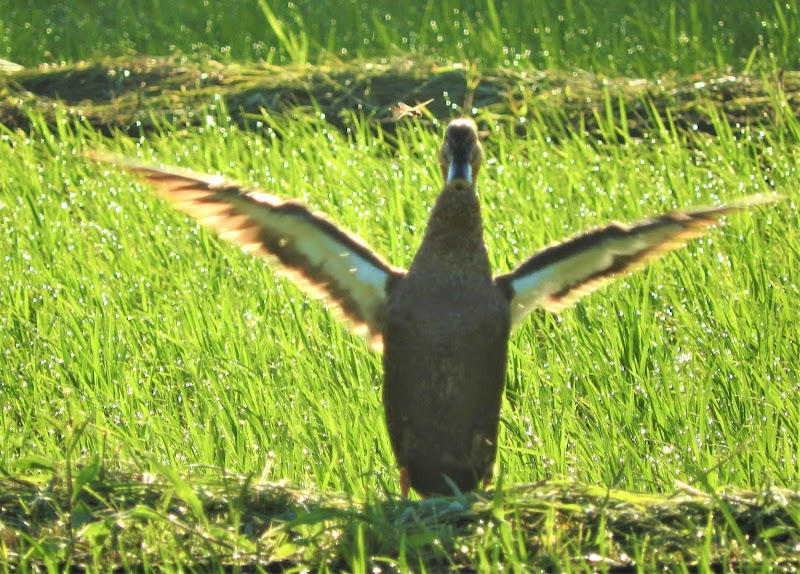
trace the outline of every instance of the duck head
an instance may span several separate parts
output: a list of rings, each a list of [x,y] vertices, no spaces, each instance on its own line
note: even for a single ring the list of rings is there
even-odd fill
[[[482,162],[483,152],[478,136],[477,125],[469,118],[459,118],[450,122],[447,127],[443,144],[440,151],[439,161],[442,174],[447,186],[474,187]]]

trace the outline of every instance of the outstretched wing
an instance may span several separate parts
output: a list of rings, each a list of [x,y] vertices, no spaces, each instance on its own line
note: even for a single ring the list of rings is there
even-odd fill
[[[688,240],[702,236],[719,218],[730,211],[747,209],[756,205],[772,202],[779,198],[753,196],[731,204],[713,208],[682,212],[673,212],[629,226],[616,222],[543,249],[532,256],[513,271],[496,277],[496,284],[511,298],[512,324],[519,324],[533,308],[538,306],[550,311],[557,312],[570,305],[579,298],[596,290],[615,277],[638,269],[668,252],[684,245]]]
[[[185,171],[157,169],[123,158],[94,154],[93,159],[114,164],[154,185],[161,196],[202,224],[217,231],[222,238],[240,244],[245,251],[277,260],[283,267],[282,271],[296,279],[310,295],[324,297],[337,306],[359,333],[369,332],[371,344],[378,349],[382,346],[383,312],[388,291],[394,279],[403,275],[404,271],[390,266],[356,237],[342,230],[322,216],[311,212],[299,202],[280,199],[255,189],[244,189],[219,177],[204,176]]]

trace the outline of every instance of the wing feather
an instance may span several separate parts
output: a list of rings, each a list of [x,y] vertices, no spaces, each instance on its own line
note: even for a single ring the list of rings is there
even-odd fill
[[[511,272],[495,277],[496,284],[510,297],[513,324],[519,324],[534,307],[539,306],[550,311],[557,312],[570,305],[578,299],[595,291],[617,276],[633,272],[670,251],[685,245],[689,240],[702,236],[720,217],[732,211],[748,209],[757,205],[777,201],[777,196],[753,196],[731,204],[705,209],[669,213],[628,226],[615,222],[545,248],[536,253]]]
[[[325,297],[341,311],[358,333],[368,332],[371,343],[378,349],[382,346],[383,314],[388,291],[393,281],[404,274],[402,270],[392,267],[377,255],[360,239],[344,231],[319,214],[313,213],[300,202],[284,200],[259,190],[250,190],[216,177],[205,176],[184,171],[151,167],[123,158],[94,154],[93,159],[114,164],[154,185],[161,196],[168,200],[177,208],[218,233],[223,239],[240,244],[244,250],[278,261],[282,266],[282,272],[297,280],[309,295]]]

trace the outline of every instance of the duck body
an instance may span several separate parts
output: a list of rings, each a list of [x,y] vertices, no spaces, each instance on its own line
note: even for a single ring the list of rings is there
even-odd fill
[[[384,333],[384,376],[383,397],[388,433],[401,470],[401,490],[407,491],[408,484],[422,494],[452,492],[450,481],[462,491],[472,490],[481,482],[491,478],[496,452],[500,408],[505,381],[508,342],[511,325],[509,300],[494,283],[483,238],[478,198],[473,186],[459,182],[445,187],[432,211],[423,242],[406,275],[394,286],[387,299]]]

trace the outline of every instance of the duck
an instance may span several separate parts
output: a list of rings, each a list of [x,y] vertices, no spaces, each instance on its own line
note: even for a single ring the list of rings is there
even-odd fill
[[[321,296],[383,355],[382,399],[389,440],[399,468],[400,495],[406,498],[412,489],[422,497],[471,491],[492,484],[510,336],[534,308],[556,313],[613,279],[636,270],[704,233],[725,214],[776,200],[769,197],[752,196],[716,207],[670,212],[627,226],[616,221],[538,250],[508,273],[495,274],[490,266],[476,184],[485,157],[476,123],[468,117],[449,121],[438,156],[443,185],[431,211],[421,243],[407,270],[391,265],[363,241],[297,200],[285,199],[214,176],[178,169],[155,167],[122,157],[95,155],[95,160],[110,163],[150,184],[175,207],[251,253],[271,259],[312,295]]]

